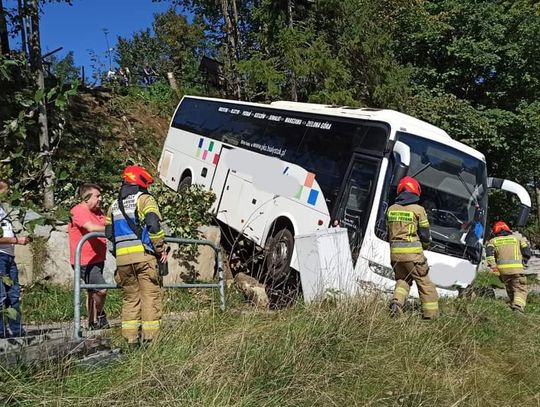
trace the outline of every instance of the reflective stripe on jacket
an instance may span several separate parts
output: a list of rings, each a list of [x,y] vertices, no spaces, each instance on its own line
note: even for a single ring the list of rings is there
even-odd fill
[[[427,234],[429,237],[429,222],[425,211],[423,207],[417,204],[402,205],[398,204],[394,204],[387,210],[387,222],[392,261],[419,261],[423,259],[423,246],[427,246],[429,240],[425,241],[421,241],[419,233],[420,228],[428,230]]]
[[[150,257],[154,257],[156,252],[156,245],[162,246],[164,237],[164,233],[161,228],[156,233],[150,234],[147,226],[145,223],[145,217],[150,213],[154,213],[160,218],[159,211],[155,200],[152,196],[139,191],[138,193],[130,195],[123,199],[124,210],[126,214],[132,221],[135,225],[140,225],[141,231],[141,238],[139,238],[130,227],[126,219],[120,210],[117,201],[114,202],[109,211],[107,218],[106,223],[112,226],[114,237],[116,261],[118,265],[134,264],[139,262],[148,261]]]
[[[514,234],[495,236],[488,243],[486,249],[486,259],[489,266],[498,268],[501,274],[519,274],[524,272],[522,251],[528,247],[526,240],[521,238]]]

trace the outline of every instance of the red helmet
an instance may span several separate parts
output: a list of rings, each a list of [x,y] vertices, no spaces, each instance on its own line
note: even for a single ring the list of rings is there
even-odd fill
[[[511,230],[507,224],[503,221],[497,221],[492,227],[492,232],[494,235],[498,235],[499,234],[503,231],[507,231],[507,232],[511,233]]]
[[[140,166],[127,166],[124,170],[122,176],[125,182],[131,184],[135,184],[141,187],[146,189],[151,184],[154,182],[154,179],[146,169]]]
[[[399,181],[397,188],[397,192],[398,194],[405,190],[419,196],[421,195],[421,188],[419,183],[413,178],[409,176],[406,176]]]

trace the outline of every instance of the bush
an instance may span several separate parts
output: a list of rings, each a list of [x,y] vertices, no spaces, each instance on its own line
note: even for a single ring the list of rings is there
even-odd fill
[[[523,235],[527,237],[533,248],[540,249],[540,223],[535,223],[530,225],[523,229]]]

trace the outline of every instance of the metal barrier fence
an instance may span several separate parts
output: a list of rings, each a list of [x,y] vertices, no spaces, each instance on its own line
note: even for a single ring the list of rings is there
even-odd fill
[[[104,232],[92,232],[83,236],[76,246],[74,262],[75,263],[74,278],[74,325],[73,338],[82,338],[80,308],[81,304],[80,297],[81,289],[111,289],[122,288],[115,284],[89,284],[81,283],[81,270],[80,259],[82,247],[86,241],[92,238],[105,237]],[[225,285],[223,268],[220,248],[212,242],[207,240],[186,239],[171,237],[166,237],[165,240],[168,243],[189,244],[210,246],[215,251],[215,271],[214,275],[218,276],[220,282],[214,283],[180,284],[169,284],[163,285],[163,288],[219,288],[220,294],[220,306],[221,310],[225,310]]]

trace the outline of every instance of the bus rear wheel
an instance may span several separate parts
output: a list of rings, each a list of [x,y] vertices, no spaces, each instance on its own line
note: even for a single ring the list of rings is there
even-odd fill
[[[178,192],[181,193],[185,192],[192,184],[192,177],[190,176],[185,176],[180,182],[178,186]]]

